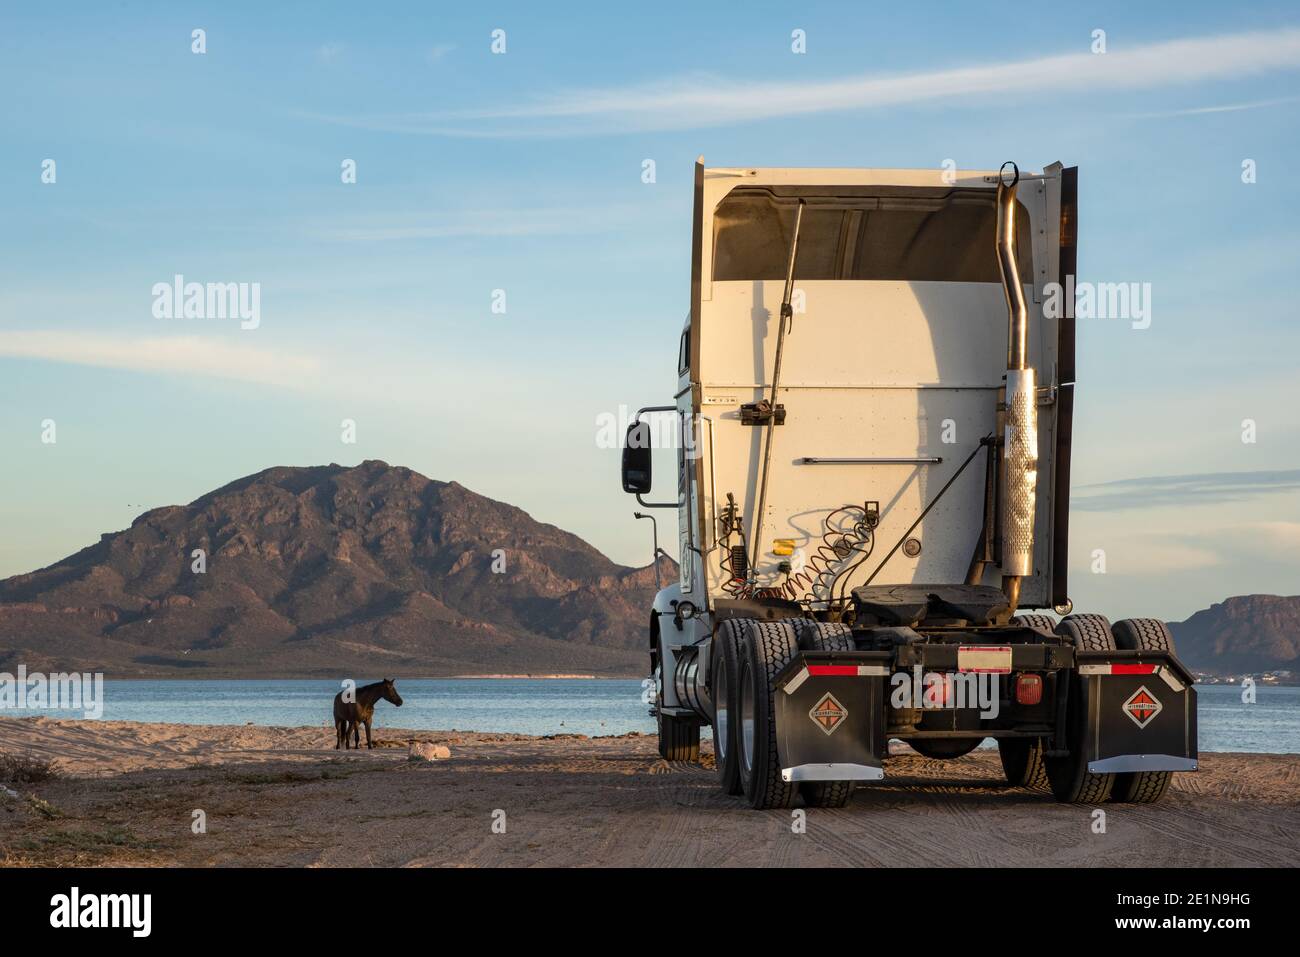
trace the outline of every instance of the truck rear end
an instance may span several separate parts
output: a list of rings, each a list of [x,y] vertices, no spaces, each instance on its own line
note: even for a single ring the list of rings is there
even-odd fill
[[[641,410],[626,436],[623,483],[642,505],[679,511],[680,580],[657,595],[648,634],[662,752],[672,759],[696,757],[701,725],[712,725],[720,783],[757,807],[843,804],[857,782],[880,779],[893,738],[932,758],[957,758],[993,737],[1012,785],[1049,789],[1064,801],[1156,801],[1174,771],[1195,770],[1196,695],[1163,622],[1070,614],[1066,572],[1074,339],[1072,304],[1064,300],[1076,259],[1077,174],[1058,163],[1032,176],[1007,163],[1000,171],[707,169],[697,163],[691,314],[680,343],[676,404]],[[654,420],[669,421],[677,455],[677,499],[649,502]]]

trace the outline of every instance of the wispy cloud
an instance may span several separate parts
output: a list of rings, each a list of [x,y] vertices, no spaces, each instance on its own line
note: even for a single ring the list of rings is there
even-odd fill
[[[328,63],[336,60],[344,52],[344,45],[340,43],[326,43],[317,48],[316,52],[316,56],[319,61]]]
[[[284,387],[301,388],[322,372],[322,363],[318,358],[275,351],[247,342],[233,341],[233,337],[249,335],[236,329],[228,339],[211,336],[130,337],[86,332],[64,332],[25,330],[0,331],[0,356],[147,372],[208,376]]]
[[[1300,101],[1300,96],[1288,96],[1240,103],[1198,107],[1174,110],[1126,114],[1129,118],[1137,119],[1168,118],[1245,111],[1295,103]]]
[[[1158,578],[1177,573],[1184,573],[1212,568],[1224,564],[1224,556],[1214,545],[1200,540],[1188,541],[1176,536],[1158,535],[1146,531],[1140,535],[1111,534],[1105,538],[1109,574],[1131,577]],[[1092,574],[1094,558],[1089,554],[1078,555],[1071,565],[1071,573],[1081,577]]]
[[[433,411],[444,409],[444,394],[471,394],[488,375],[505,375],[512,383],[499,389],[492,399],[508,408],[525,399],[531,384],[528,361],[495,355],[428,356],[417,352],[361,351],[334,343],[317,346],[321,351],[311,354],[291,352],[266,344],[262,334],[234,329],[227,334],[152,336],[118,336],[86,331],[0,330],[0,360],[8,358],[129,371],[145,375],[175,375],[212,380],[213,384],[244,382],[279,388],[306,397],[321,397],[354,404],[355,409],[377,402]],[[438,390],[429,389],[430,362],[440,362]],[[491,402],[479,407],[476,413],[486,414]],[[462,426],[470,420],[454,416]]]
[[[689,129],[780,117],[934,102],[947,105],[1001,107],[1006,99],[1076,92],[1132,91],[1208,81],[1222,81],[1300,67],[1300,28],[1170,40],[1097,54],[1082,52],[924,72],[859,76],[815,82],[778,83],[724,79],[708,75],[684,76],[657,83],[611,88],[589,88],[533,97],[522,103],[457,111],[353,116],[315,116],[321,120],[368,129],[431,135],[483,137],[549,136],[591,133]]]
[[[1211,473],[1142,477],[1088,485],[1078,487],[1070,500],[1073,510],[1099,512],[1165,506],[1187,506],[1241,502],[1263,495],[1300,491],[1300,469],[1284,470]]]
[[[427,59],[432,63],[438,62],[457,48],[455,44],[439,44],[430,48],[427,54]]]
[[[1300,570],[1300,522],[1275,520],[1198,525],[1171,531],[1133,523],[1126,519],[1092,539],[1104,547],[1110,566],[1107,574],[1121,574],[1128,577],[1153,578],[1217,568],[1279,568]],[[1093,557],[1089,554],[1077,555],[1072,569],[1084,575],[1092,573]]]

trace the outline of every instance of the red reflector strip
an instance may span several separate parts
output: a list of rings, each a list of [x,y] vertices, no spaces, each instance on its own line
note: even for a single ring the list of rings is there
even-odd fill
[[[1079,673],[1083,675],[1140,675],[1165,673],[1160,664],[1150,663],[1122,664],[1118,663],[1106,663],[1104,664],[1083,664],[1079,666]]]
[[[852,665],[835,664],[829,665],[806,665],[802,673],[805,678],[809,676],[845,676],[868,677],[887,677],[890,673],[887,665],[883,663],[870,663],[872,664]]]

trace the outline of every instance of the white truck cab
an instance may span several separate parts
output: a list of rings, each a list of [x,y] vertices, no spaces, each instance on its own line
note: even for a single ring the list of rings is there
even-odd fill
[[[678,510],[680,580],[656,598],[649,634],[664,755],[692,758],[701,724],[712,724],[724,787],[742,788],[757,807],[794,801],[801,779],[815,803],[878,776],[888,737],[900,737],[933,756],[957,756],[996,736],[1015,765],[1069,761],[1065,683],[1079,679],[1073,650],[1173,652],[1162,623],[1151,648],[1121,649],[1101,616],[1068,616],[1061,625],[1028,609],[1070,611],[1066,575],[1071,417],[1075,392],[1073,310],[1058,308],[1076,259],[1077,171],[1057,163],[1033,175],[1007,163],[999,171],[709,168],[696,164],[690,314],[678,345],[678,381],[673,404],[641,410],[627,433],[622,484],[643,505]],[[1012,714],[973,723],[965,713],[915,715],[887,705],[882,685],[914,662],[942,668],[958,675],[994,668]],[[845,702],[833,692],[821,718],[790,719],[782,732],[778,704],[808,654],[851,655],[835,667],[864,669],[852,691],[858,716],[825,726]],[[651,494],[650,452],[656,430],[677,443],[676,497]],[[1058,774],[1066,798],[1097,794],[1103,774],[1076,762]],[[1038,700],[1015,701],[1021,673],[1038,681]],[[1186,768],[1194,753],[1194,740],[1168,745]],[[826,752],[830,740],[860,745]],[[771,754],[754,743],[770,732]],[[1085,624],[1105,637],[1080,637]]]

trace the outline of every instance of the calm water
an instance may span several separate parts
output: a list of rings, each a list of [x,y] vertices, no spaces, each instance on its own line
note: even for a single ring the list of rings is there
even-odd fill
[[[592,735],[655,731],[642,699],[640,680],[524,679],[401,679],[397,684],[405,704],[399,709],[380,701],[376,713],[377,727],[510,732],[532,734],[578,733]],[[103,719],[201,724],[244,724],[331,727],[331,702],[340,685],[329,680],[106,680]],[[1255,705],[1242,704],[1238,687],[1201,685],[1198,689],[1200,750],[1205,751],[1300,753],[1300,687],[1258,689]],[[45,711],[52,717],[83,717],[80,713]]]
[[[398,679],[397,688],[404,702],[400,709],[382,700],[376,706],[375,728],[396,728],[509,732],[541,735],[561,733],[619,734],[635,730],[653,733],[656,725],[641,700],[642,688],[638,679]],[[333,727],[332,702],[341,685],[331,680],[108,680],[104,680],[104,719],[197,724],[243,724]],[[81,713],[45,711],[51,717],[84,717]],[[358,679],[359,686],[370,682]]]

